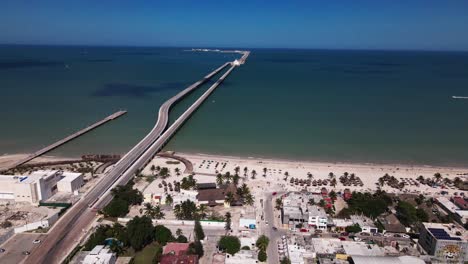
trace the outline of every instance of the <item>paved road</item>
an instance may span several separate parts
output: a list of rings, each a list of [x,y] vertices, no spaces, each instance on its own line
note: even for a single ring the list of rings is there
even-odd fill
[[[94,207],[97,210],[105,206],[112,198],[109,191],[118,184],[126,184],[134,175],[137,170],[141,168],[163,147],[166,142],[180,126],[206,98],[206,94],[210,94],[222,81],[233,70],[233,66],[204,94],[180,117],[176,120],[172,126],[161,136],[161,134],[167,126],[170,107],[176,102],[231,64],[228,62],[198,81],[165,102],[159,109],[158,120],[151,132],[133,148],[107,173],[102,178],[90,192],[80,201],[71,208],[53,227],[44,241],[26,260],[27,263],[60,263],[79,241],[84,231],[88,229],[96,215],[90,207]]]
[[[38,244],[33,244],[32,242],[37,239],[42,240],[45,238],[45,234],[21,233],[23,234],[18,234],[9,239],[7,243],[6,243],[1,247],[5,249],[6,252],[0,253],[0,263],[21,263],[27,256],[22,253],[26,251],[32,252],[31,251],[39,246]]]
[[[265,220],[269,222],[269,226],[265,226],[264,233],[265,231],[265,235],[269,237],[270,241],[269,245],[267,249],[268,263],[275,264],[279,263],[279,256],[277,246],[277,242],[281,237],[287,233],[283,229],[279,228],[276,231],[272,229],[277,221],[274,216],[274,206],[272,201],[273,199],[272,193],[266,193],[264,197],[264,216]],[[277,194],[280,195],[282,194]]]

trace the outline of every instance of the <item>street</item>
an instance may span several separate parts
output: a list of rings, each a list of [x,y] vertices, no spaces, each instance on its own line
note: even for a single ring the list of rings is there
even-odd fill
[[[30,252],[40,244],[34,244],[33,241],[37,239],[42,240],[47,237],[45,234],[27,233],[21,233],[15,235],[8,240],[8,243],[4,243],[2,247],[6,251],[0,254],[0,263],[22,263],[28,256],[22,253],[26,251]]]

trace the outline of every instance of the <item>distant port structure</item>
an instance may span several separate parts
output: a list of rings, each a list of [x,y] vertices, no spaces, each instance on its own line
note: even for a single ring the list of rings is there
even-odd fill
[[[3,169],[3,171],[7,171],[30,161],[56,148],[70,141],[75,139],[84,134],[91,131],[96,128],[108,122],[116,119],[122,116],[128,112],[124,110],[120,110],[112,114],[101,120],[86,127],[64,138],[33,153],[24,158],[17,161],[13,164]]]
[[[77,242],[76,238],[81,236],[83,231],[89,228],[95,217],[97,212],[110,202],[112,198],[112,194],[111,189],[119,185],[125,185],[134,177],[135,173],[146,166],[150,160],[158,154],[158,153],[183,124],[227,77],[235,68],[245,63],[246,59],[251,53],[247,51],[238,51],[206,50],[210,51],[230,53],[238,53],[244,55],[239,59],[227,62],[220,66],[198,81],[191,85],[163,103],[159,109],[157,122],[151,131],[138,143],[119,160],[109,171],[105,173],[103,179],[95,186],[78,202],[63,215],[52,228],[47,235],[47,239],[34,250],[28,258],[27,263],[62,263],[68,252],[72,250]],[[167,128],[169,121],[169,110],[175,103],[225,69],[228,68],[217,81],[213,84]]]

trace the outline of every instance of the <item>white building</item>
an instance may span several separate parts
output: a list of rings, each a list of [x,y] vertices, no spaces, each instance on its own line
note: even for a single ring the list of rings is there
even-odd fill
[[[83,176],[81,173],[63,172],[62,175],[61,180],[58,181],[57,186],[59,192],[72,193],[76,191],[81,188],[84,184]]]
[[[226,253],[225,264],[256,264],[257,262],[257,254],[255,251],[249,250],[241,250],[234,255],[234,256]]]
[[[313,205],[315,206],[310,206],[308,209],[309,213],[308,224],[310,227],[314,227],[317,229],[321,230],[325,230],[327,229],[328,219],[327,215],[323,208]]]
[[[458,206],[457,206],[447,198],[445,197],[437,197],[436,200],[446,212],[454,214],[456,213],[456,210],[459,210]]]
[[[116,254],[111,252],[109,249],[102,245],[97,245],[87,254],[82,263],[85,264],[113,264],[116,262],[117,256]]]
[[[83,181],[82,174],[76,173],[71,173],[55,170],[41,170],[32,173],[27,176],[0,175],[0,199],[14,200],[20,202],[38,203],[49,198],[58,191],[69,192],[75,191],[83,185]],[[62,183],[59,183],[63,180],[66,180]]]

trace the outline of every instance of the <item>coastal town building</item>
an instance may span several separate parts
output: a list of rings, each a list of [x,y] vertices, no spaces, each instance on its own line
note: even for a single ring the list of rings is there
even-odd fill
[[[78,190],[83,184],[83,177],[81,173],[77,173],[65,172],[57,170],[41,170],[31,173],[30,175],[24,176],[0,175],[0,199],[10,200],[14,200],[18,202],[27,202],[35,204],[48,199],[57,192],[72,193]]]
[[[199,263],[197,255],[194,255],[188,254],[189,247],[189,243],[167,243],[167,244],[163,249],[163,254],[160,261],[161,264],[197,264]]]
[[[383,225],[384,229],[385,232],[396,233],[404,233],[406,232],[406,228],[405,227],[398,219],[394,214],[390,214],[383,217],[380,217],[378,221]]]
[[[116,263],[117,257],[117,255],[111,251],[110,250],[110,249],[102,245],[97,245],[86,255],[82,263],[85,264],[112,264]]]
[[[328,225],[328,217],[324,209],[314,205],[315,206],[309,206],[308,211],[308,223],[309,227],[313,227],[320,230],[326,230]]]
[[[468,261],[468,232],[451,224],[429,223],[423,223],[421,227],[419,241],[418,239],[419,244],[428,254],[433,256],[440,261],[445,261],[464,262]]]
[[[241,250],[234,255],[226,254],[225,260],[225,264],[254,264],[258,263],[257,259],[257,255],[256,251],[250,250]]]

